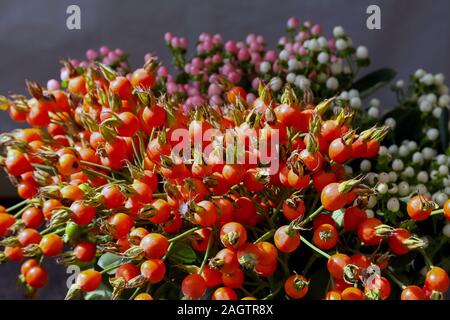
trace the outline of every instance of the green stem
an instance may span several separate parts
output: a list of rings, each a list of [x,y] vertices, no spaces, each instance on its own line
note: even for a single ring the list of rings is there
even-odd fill
[[[96,163],[91,162],[82,160],[78,161],[82,164],[83,164],[95,167],[109,171],[112,171],[112,169],[106,166],[101,165]]]
[[[264,241],[271,237],[275,232],[275,230],[270,230],[254,241],[254,244],[256,244],[260,242]]]
[[[240,288],[240,289],[245,295],[249,297],[253,297],[253,295],[243,287]]]
[[[45,235],[46,234],[51,233],[55,230],[59,230],[57,229],[66,224],[64,223],[66,222],[58,224],[57,225],[51,226],[46,229],[45,228],[42,232],[41,230],[41,235]]]
[[[139,286],[137,289],[136,287],[136,289],[130,297],[129,300],[134,300],[134,299],[138,294],[141,289]]]
[[[212,233],[211,233],[209,237],[206,251],[201,264],[198,274],[201,275],[204,268],[207,262],[208,258],[209,257],[212,246],[213,240],[214,237]]]
[[[29,208],[32,207],[32,204],[30,204],[26,206],[17,212],[14,216],[15,220],[16,219],[20,218],[23,212]]]
[[[300,236],[302,242],[303,242],[312,249],[324,257],[328,259],[330,258],[330,255],[318,248],[310,242],[307,240],[302,236]]]
[[[107,180],[113,182],[117,182],[117,179],[114,179],[114,178],[97,171],[93,170],[89,168],[84,168],[83,170],[91,174],[96,175],[102,177]]]
[[[7,211],[8,213],[15,210],[16,209],[27,203],[28,203],[29,200],[27,199],[24,200],[6,209],[6,213]]]
[[[170,242],[170,243],[165,254],[162,259],[163,261],[166,260],[169,255],[170,252],[173,246],[174,242]]]
[[[306,275],[313,264],[317,258],[317,255],[311,255],[311,256],[308,261],[303,271],[303,274]]]
[[[301,222],[300,226],[303,226],[310,222],[319,214],[323,211],[323,207],[322,205],[319,207],[304,220]]]
[[[436,215],[444,213],[444,210],[442,209],[437,209],[439,210],[435,210],[431,212],[430,216]]]
[[[188,230],[183,233],[168,240],[169,242],[173,242],[183,238],[191,234],[200,229],[202,228],[200,227],[195,227],[193,228]]]
[[[426,264],[431,268],[433,265],[433,263],[424,249],[419,249],[419,251],[422,255],[424,259]]]
[[[277,289],[262,299],[263,300],[271,300],[272,298],[278,294],[283,286],[279,285]]]
[[[100,274],[108,273],[109,272],[116,269],[122,265],[124,263],[119,263],[121,264],[115,264],[112,266],[107,267],[107,268],[102,270],[101,272],[100,270]]]
[[[403,282],[398,279],[391,271],[385,270],[384,273],[394,282],[402,289],[404,289],[406,286]]]
[[[53,171],[54,168],[50,166],[46,165],[39,164],[35,163],[32,163],[32,166],[39,169],[44,170]]]

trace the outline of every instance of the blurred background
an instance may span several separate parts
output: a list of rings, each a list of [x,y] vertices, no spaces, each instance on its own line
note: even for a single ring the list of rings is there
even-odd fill
[[[297,16],[301,21],[308,20],[321,24],[324,35],[330,35],[335,25],[342,25],[347,33],[352,37],[355,45],[366,45],[373,63],[364,72],[384,67],[394,68],[398,73],[398,79],[405,79],[419,67],[433,73],[441,72],[450,76],[450,43],[448,39],[450,2],[446,0],[383,0],[285,0],[281,1],[265,0],[244,1],[240,0],[128,0],[42,0],[36,1],[14,0],[0,0],[0,94],[25,93],[24,79],[31,79],[44,85],[49,78],[59,78],[60,58],[84,58],[85,50],[106,45],[112,48],[120,47],[129,53],[132,67],[142,66],[144,53],[153,52],[166,64],[170,64],[170,56],[163,39],[164,33],[169,31],[176,35],[188,37],[192,49],[200,32],[221,33],[225,40],[231,39],[242,40],[249,33],[262,34],[273,48],[285,29],[287,18]],[[18,264],[0,265],[0,299],[22,299],[22,293],[15,285],[19,268]],[[38,299],[62,299],[67,291],[65,269],[52,264],[48,267],[51,275],[48,287],[39,292]],[[66,26],[66,9],[71,3],[81,7],[81,30],[68,30]],[[367,6],[377,4],[381,10],[381,30],[370,30],[366,28]],[[15,202],[15,192],[2,172],[0,174],[0,203],[9,205]],[[388,87],[376,93],[386,111],[395,103]],[[6,112],[0,112],[0,133],[16,128]]]

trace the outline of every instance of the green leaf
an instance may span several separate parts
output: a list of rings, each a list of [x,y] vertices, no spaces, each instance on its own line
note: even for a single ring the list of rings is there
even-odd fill
[[[442,151],[444,151],[448,148],[449,144],[449,130],[448,126],[449,120],[449,113],[448,109],[444,107],[443,109],[442,107],[442,112],[440,117],[439,120],[439,125],[440,141],[442,149]]]
[[[396,124],[392,134],[395,139],[395,142],[399,142],[407,139],[411,140],[420,141],[422,133],[421,127],[422,127],[421,113],[419,109],[415,107],[398,107],[384,115],[383,120],[384,120],[390,117],[396,120]]]
[[[111,300],[112,295],[112,291],[105,285],[102,283],[97,290],[86,293],[84,297],[85,300]]]
[[[386,68],[382,68],[371,73],[358,80],[354,83],[352,87],[358,90],[362,98],[366,97],[378,89],[382,87],[388,83],[393,79],[394,79],[396,75],[396,71],[392,69]]]
[[[332,212],[332,217],[339,226],[341,226],[343,225],[343,221],[344,213],[345,213],[344,209],[340,209]]]
[[[170,259],[174,260],[180,263],[185,264],[196,262],[197,256],[194,250],[187,244],[183,242],[177,242],[176,244],[175,242],[169,254]]]
[[[112,253],[107,252],[100,257],[97,263],[97,265],[101,267],[102,269],[106,269],[115,266],[113,265],[118,265],[124,261],[123,257],[120,256]],[[111,271],[107,273],[114,273],[115,270],[111,270]]]

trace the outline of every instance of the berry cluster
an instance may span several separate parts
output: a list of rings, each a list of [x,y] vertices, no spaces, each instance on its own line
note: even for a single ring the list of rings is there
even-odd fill
[[[320,26],[289,19],[287,36],[280,40],[278,51],[267,50],[262,37],[251,35],[243,42],[224,42],[219,35],[201,34],[196,56],[187,62],[186,55],[187,40],[167,34],[165,38],[180,73],[175,77],[151,55],[147,55],[143,67],[128,74],[125,55],[119,50],[100,49],[100,57],[93,51],[88,51],[87,62],[65,61],[61,84],[51,80],[45,89],[33,81],[26,82],[30,97],[15,95],[1,98],[0,107],[8,110],[14,120],[28,123],[31,127],[0,135],[1,164],[24,201],[10,208],[0,207],[1,261],[22,261],[19,281],[30,295],[46,285],[49,278],[42,261],[52,257],[65,266],[76,266],[80,271],[75,282],[68,290],[67,298],[94,298],[101,287],[111,299],[210,299],[214,300],[300,298],[343,300],[400,298],[407,300],[441,299],[449,286],[447,271],[432,262],[444,244],[430,244],[421,225],[431,221],[436,225],[450,218],[450,201],[429,192],[437,192],[420,180],[423,187],[411,180],[397,183],[399,177],[411,178],[409,167],[415,172],[424,161],[437,161],[436,171],[443,184],[448,180],[448,158],[443,155],[434,160],[432,149],[421,149],[422,163],[418,163],[414,152],[420,148],[410,140],[396,148],[381,145],[396,123],[392,121],[360,129],[355,117],[361,114],[360,92],[351,88],[358,67],[368,64],[367,48],[351,48],[351,40],[340,27],[335,27],[331,40],[320,36]],[[371,170],[371,159],[378,159],[381,173],[353,174],[357,164],[365,173]],[[321,285],[316,283],[320,272],[328,285],[319,293]],[[370,114],[374,117],[377,104],[374,100]],[[415,270],[426,269],[424,280]],[[410,256],[408,266],[400,261]],[[392,189],[403,197],[397,200]],[[409,197],[413,188],[420,192]]]

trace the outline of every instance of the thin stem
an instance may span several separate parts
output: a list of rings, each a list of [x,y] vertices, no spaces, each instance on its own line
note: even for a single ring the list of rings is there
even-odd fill
[[[393,281],[402,289],[404,289],[406,286],[403,282],[398,279],[391,271],[385,270],[384,273]]]
[[[302,236],[300,236],[302,242],[303,242],[312,249],[324,257],[328,259],[330,258],[330,255],[318,248],[310,242],[307,240]]]
[[[16,209],[27,203],[28,203],[29,200],[27,199],[24,200],[6,209],[6,213],[7,211],[8,213],[15,210]]]
[[[52,171],[53,169],[53,167],[46,165],[39,164],[35,163],[32,163],[32,166],[39,169],[43,170],[47,170]]]
[[[195,227],[193,228],[188,230],[183,233],[168,240],[169,242],[173,242],[183,238],[191,234],[200,229],[202,228],[200,227]]]
[[[209,237],[209,238],[206,251],[198,273],[199,274],[201,275],[204,268],[207,262],[212,247],[213,239],[214,238],[212,232]]]
[[[262,299],[263,300],[271,300],[272,298],[278,294],[283,286],[279,285],[277,289]]]
[[[433,263],[424,249],[419,249],[419,251],[422,255],[424,259],[426,264],[431,268],[433,265]]]
[[[240,289],[245,295],[249,297],[253,297],[253,295],[243,287],[240,288]]]
[[[65,227],[61,228],[60,228],[53,231],[47,232],[48,233],[56,234],[60,234],[65,232]],[[40,233],[42,234],[40,235],[45,235],[46,233]]]
[[[323,208],[322,204],[320,207],[319,207],[304,220],[301,222],[300,226],[303,226],[312,221],[316,216],[322,212]]]
[[[100,274],[108,273],[109,272],[116,269],[122,265],[122,263],[118,264],[116,264],[100,271]]]
[[[14,216],[15,220],[16,219],[20,218],[23,212],[29,208],[32,207],[32,204],[30,204],[26,206],[17,212]]]
[[[174,242],[170,242],[166,252],[162,259],[163,261],[166,260],[169,255],[170,252],[173,246]]]
[[[317,255],[311,255],[311,256],[308,261],[303,271],[303,274],[306,275],[313,264],[317,258]]]
[[[439,210],[435,210],[431,212],[430,216],[436,215],[444,213],[444,209],[437,209]]]
[[[140,153],[138,153],[134,139],[131,139],[133,152],[135,157],[135,159],[138,163],[140,166],[141,162],[140,157]]]
[[[130,297],[129,300],[134,300],[134,299],[138,294],[141,289],[141,287],[140,287],[136,288],[136,289]]]
[[[256,244],[260,242],[264,241],[271,237],[275,232],[275,230],[270,230],[254,241],[254,244]]]
[[[112,169],[106,166],[101,165],[96,163],[91,162],[82,160],[78,161],[82,164],[83,164],[99,168],[109,171],[112,171]]]
[[[115,182],[118,180],[111,177],[102,173],[89,168],[84,168],[83,170],[91,174],[96,175],[102,177],[107,180],[110,181]]]

